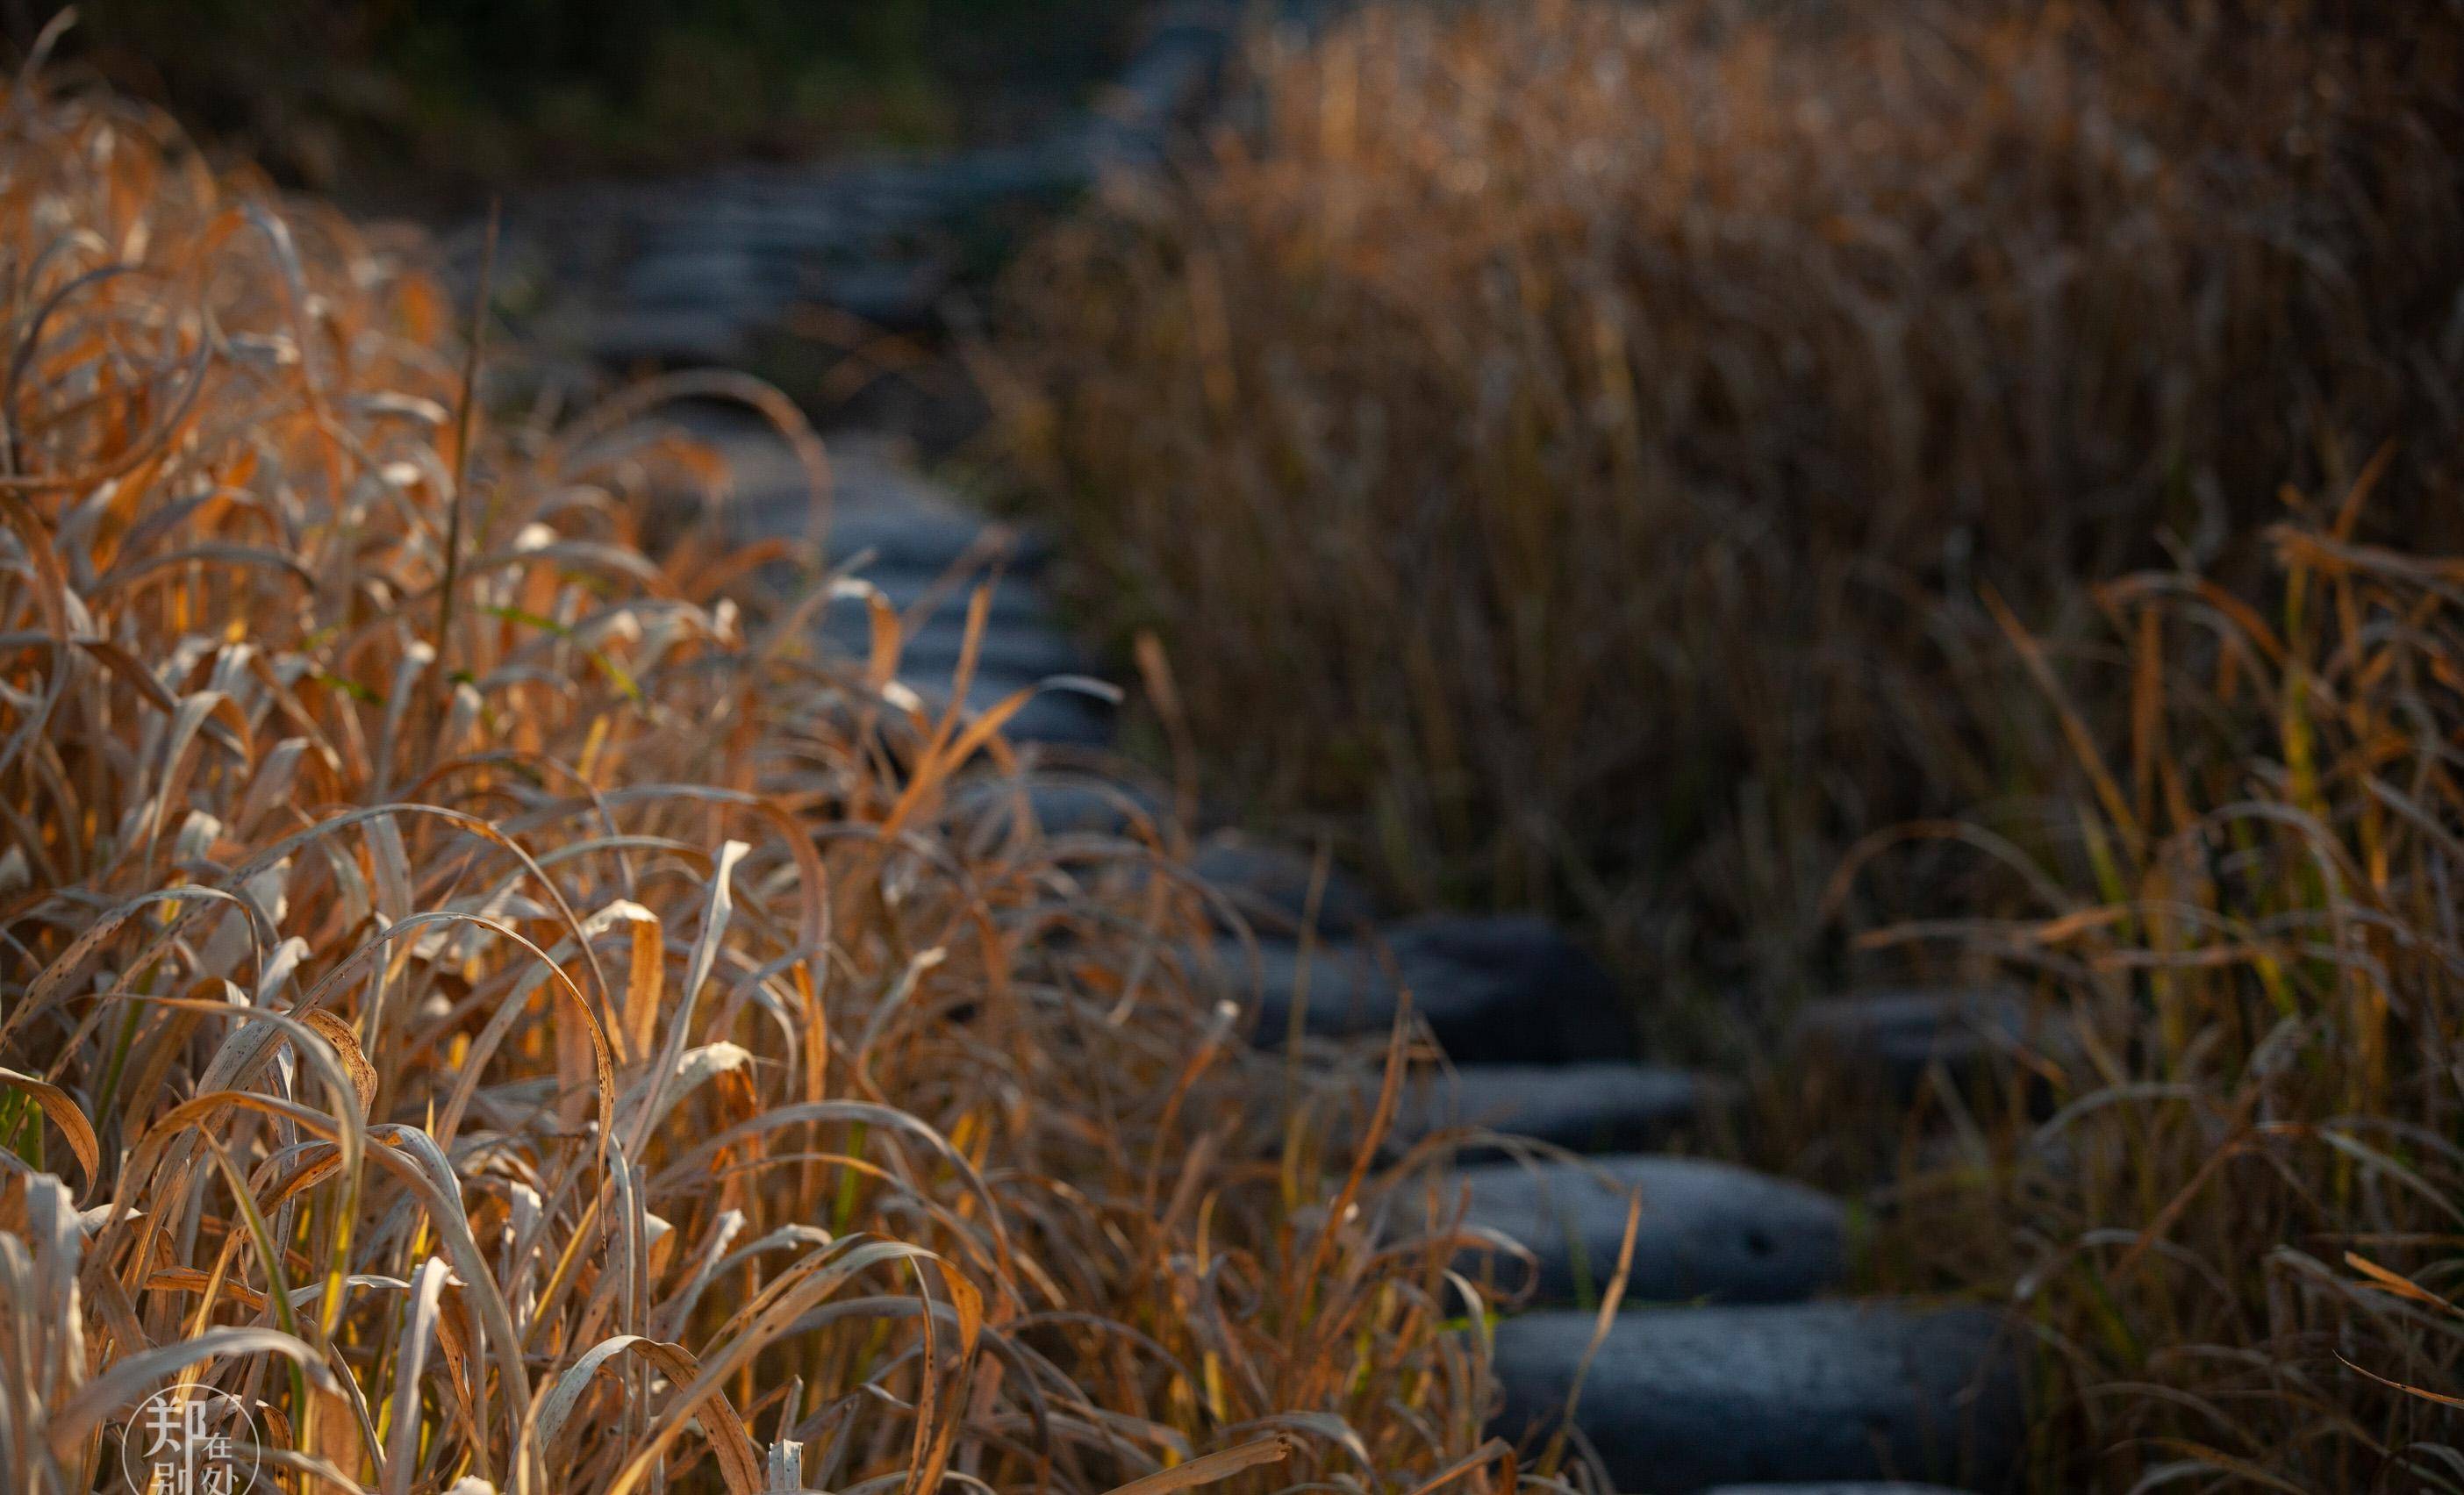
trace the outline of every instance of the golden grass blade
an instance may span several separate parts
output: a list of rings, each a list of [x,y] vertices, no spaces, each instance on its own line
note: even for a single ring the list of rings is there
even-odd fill
[[[2041,647],[1994,590],[1987,586],[1980,595],[2006,638],[2020,656],[2039,691],[2054,708],[2076,762],[2088,776],[2107,819],[2134,851],[2145,842],[2145,832],[2102,758],[2095,737],[2057,677]]]
[[[711,876],[699,931],[688,960],[686,975],[660,1055],[652,1070],[650,1087],[632,1126],[627,1152],[637,1156],[645,1150],[649,1129],[660,1112],[659,1097],[670,1074],[676,1070],[691,1035],[694,1008],[716,959],[733,907],[731,885],[735,870],[752,848],[747,843],[732,840],[723,844]]]
[[[1434,1495],[1450,1484],[1485,1465],[1509,1458],[1514,1450],[1504,1439],[1491,1439],[1454,1462],[1441,1469],[1419,1485],[1408,1491],[1406,1495]]]
[[[1276,1433],[1177,1465],[1115,1487],[1108,1495],[1162,1495],[1217,1483],[1249,1469],[1287,1460],[1295,1444],[1289,1435]]]
[[[1559,1466],[1566,1444],[1575,1425],[1575,1414],[1591,1365],[1612,1330],[1629,1276],[1639,1229],[1643,1192],[1638,1187],[1629,1192],[1627,1216],[1615,1270],[1602,1295],[1592,1335],[1571,1381],[1561,1420],[1541,1462],[1542,1468],[1552,1471]]]
[[[444,1262],[432,1256],[422,1263],[411,1280],[409,1298],[390,1361],[394,1380],[388,1412],[389,1423],[384,1454],[382,1495],[408,1495],[421,1442],[420,1388],[428,1349],[438,1328],[439,1305],[451,1272]]]
[[[567,1420],[598,1370],[619,1353],[632,1353],[651,1362],[671,1382],[680,1386],[694,1381],[699,1366],[685,1348],[637,1335],[621,1335],[600,1342],[576,1359],[550,1391],[538,1415],[539,1443],[552,1462],[558,1459]],[[742,1420],[725,1396],[713,1394],[696,1408],[732,1495],[759,1495],[762,1487],[759,1453]]]
[[[74,1099],[55,1085],[0,1066],[0,1086],[29,1095],[67,1139],[84,1176],[86,1190],[90,1192],[101,1178],[100,1150],[92,1125]]]
[[[379,1085],[379,1077],[362,1048],[357,1034],[348,1023],[323,1009],[309,1009],[300,1014],[300,1020],[331,1045],[347,1076],[363,1116],[373,1108]]]
[[[645,1480],[703,1401],[719,1396],[725,1382],[764,1349],[805,1309],[867,1268],[891,1262],[931,1259],[930,1254],[895,1242],[850,1243],[808,1257],[784,1273],[757,1301],[758,1315],[702,1365],[699,1371],[644,1433],[639,1445],[609,1485],[607,1495],[627,1495]],[[751,1469],[750,1495],[759,1495],[759,1474],[758,1459]]]
[[[2347,1369],[2376,1383],[2403,1393],[2407,1396],[2451,1408],[2464,1408],[2464,1398],[2431,1391],[2385,1377],[2352,1362],[2340,1353],[2337,1358]]]
[[[474,1302],[506,1408],[507,1427],[521,1427],[530,1399],[530,1382],[521,1342],[493,1273],[473,1234],[451,1166],[427,1133],[391,1124],[371,1129],[371,1157],[394,1169],[418,1197],[468,1294]],[[523,1469],[517,1450],[516,1470]]]
[[[138,1401],[166,1374],[221,1360],[266,1354],[280,1355],[297,1367],[318,1389],[339,1391],[339,1384],[319,1354],[296,1337],[267,1329],[214,1328],[185,1341],[125,1355],[84,1385],[51,1413],[48,1430],[54,1456],[64,1461],[113,1414]]]

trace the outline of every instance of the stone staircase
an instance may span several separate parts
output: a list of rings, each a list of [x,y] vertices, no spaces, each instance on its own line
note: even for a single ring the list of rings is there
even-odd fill
[[[1629,1023],[1607,974],[1558,932],[1534,919],[1447,916],[1377,923],[1374,900],[1338,875],[1317,891],[1321,940],[1295,938],[1312,876],[1309,860],[1281,848],[1220,837],[1204,844],[1195,868],[1255,933],[1187,952],[1194,968],[1218,972],[1228,992],[1256,997],[1258,1041],[1385,1034],[1405,988],[1453,1066],[1412,1086],[1397,1128],[1404,1137],[1475,1124],[1493,1141],[1463,1153],[1458,1175],[1472,1227],[1516,1245],[1466,1265],[1527,1306],[1496,1325],[1495,1360],[1506,1393],[1495,1429],[1509,1438],[1542,1435],[1580,1385],[1572,1432],[1620,1491],[1863,1492],[1926,1488],[1877,1482],[1927,1478],[1980,1491],[2006,1486],[2024,1427],[2019,1348],[1995,1315],[1980,1309],[1838,1299],[1852,1250],[1843,1204],[1797,1184],[1722,1163],[1655,1154],[1652,1146],[1729,1096],[1720,1080],[1632,1061]],[[944,699],[969,591],[953,575],[997,576],[972,707],[1089,667],[1035,584],[1047,549],[979,517],[881,447],[842,441],[831,448],[835,494],[827,554],[911,613],[903,683],[928,701]],[[1093,769],[1112,735],[1111,706],[1080,689],[1048,690],[1009,724],[1011,740],[1078,768],[1001,789],[986,809],[1023,806],[1048,832],[1114,834],[1155,807],[1149,794]],[[1892,1072],[1993,1039],[2007,1014],[1988,996],[1903,993],[1843,1000],[1815,1015],[1818,1036]],[[745,540],[803,536],[812,514],[804,478],[777,439],[755,425],[697,409],[679,416],[722,451],[737,477],[732,527]],[[1595,1352],[1598,1294],[1617,1264],[1632,1199],[1639,1198],[1639,1230],[1624,1302]],[[861,653],[867,623],[850,602],[818,614],[821,632]],[[1290,1004],[1306,967],[1306,1009]]]

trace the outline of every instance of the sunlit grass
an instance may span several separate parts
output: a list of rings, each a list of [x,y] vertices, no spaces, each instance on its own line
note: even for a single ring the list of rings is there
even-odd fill
[[[1365,1170],[1376,1055],[1256,1056],[1230,1010],[1193,995],[1166,955],[1199,915],[1161,867],[1163,836],[1050,840],[963,808],[949,791],[1011,760],[997,737],[922,714],[891,684],[894,614],[869,662],[816,657],[798,615],[720,595],[757,561],[691,537],[654,561],[635,542],[650,490],[724,491],[724,471],[654,420],[658,401],[689,393],[748,399],[775,420],[826,502],[827,460],[785,402],[731,377],[672,380],[559,425],[490,414],[451,315],[408,245],[208,171],[162,119],[116,100],[21,84],[0,98],[0,262],[8,316],[0,564],[0,1488],[64,1495],[117,1477],[117,1418],[171,1380],[224,1389],[253,1408],[280,1489],[435,1491],[1169,1489],[1224,1479],[1241,1488],[1512,1488],[1513,1464],[1480,1437],[1490,1388],[1480,1341],[1446,1328],[1445,1244],[1398,1237],[1387,1203],[1427,1174]]]

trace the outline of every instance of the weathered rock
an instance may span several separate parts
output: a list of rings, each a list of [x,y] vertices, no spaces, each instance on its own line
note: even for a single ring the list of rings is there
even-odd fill
[[[966,507],[946,488],[914,471],[896,444],[877,439],[834,437],[827,442],[826,555],[834,564],[869,552],[862,573],[885,587],[913,591],[937,580],[963,557],[1004,560],[1011,578],[1032,574],[1051,554],[1050,538],[1034,526],[1010,524]],[[781,437],[763,422],[724,409],[690,406],[662,412],[662,422],[715,448],[727,463],[729,496],[721,517],[733,541],[808,539],[816,519],[811,479]]]
[[[619,366],[646,361],[673,361],[723,364],[740,361],[751,341],[742,319],[726,309],[685,307],[681,308],[632,308],[595,316],[590,324],[593,355]]]
[[[1092,665],[1086,653],[1050,623],[1032,619],[988,623],[978,644],[974,666],[978,674],[1033,681],[1060,674],[1089,674]],[[901,640],[899,662],[902,678],[944,683],[956,672],[964,640],[964,617],[947,608],[936,612]],[[827,609],[823,631],[841,649],[860,655],[869,648],[869,621],[858,607],[834,605]]]
[[[1138,833],[1140,822],[1160,830],[1170,818],[1170,809],[1159,797],[1137,785],[1090,777],[1036,775],[1018,781],[991,778],[968,782],[953,794],[957,811],[997,834],[1015,828],[1021,812],[1046,835],[1127,836]]]
[[[1875,989],[1809,1002],[1792,1025],[1789,1041],[1794,1051],[1870,1065],[1902,1093],[1914,1088],[1929,1066],[1939,1064],[1956,1072],[1973,1067],[1991,1053],[2014,1049],[2039,1038],[2035,1017],[2024,997],[2013,990],[1990,988]]]
[[[1609,973],[1588,953],[1545,919],[1525,915],[1439,915],[1420,917],[1387,926],[1382,934],[1418,992],[1421,972],[1467,972],[1485,977],[1497,991],[1488,1010],[1495,1021],[1462,1024],[1460,1041],[1440,1033],[1450,1053],[1464,1063],[1561,1063],[1630,1056],[1637,1039],[1632,1016]]]
[[[858,260],[845,265],[810,268],[803,278],[803,298],[824,303],[869,324],[891,331],[913,332],[928,330],[934,323],[935,302],[949,292],[951,277],[949,266],[935,260],[887,257]]]
[[[1026,577],[1048,553],[1043,538],[969,512],[941,487],[917,474],[882,442],[836,442],[828,452],[833,491],[825,551],[835,560],[865,557],[856,573],[904,614],[932,600],[902,640],[900,679],[929,703],[946,701],[959,653],[972,592],[993,573],[952,576],[953,567],[1006,560],[1007,569],[994,580],[967,706],[976,713],[1055,676],[1086,673],[1090,662],[1060,627],[1044,597]],[[736,497],[724,513],[725,528],[738,541],[762,539],[807,539],[817,519],[810,478],[779,434],[734,413],[687,407],[674,423],[718,447],[728,463]],[[1111,704],[1082,693],[1045,691],[1031,698],[1005,727],[1010,739],[1102,748],[1111,742]],[[862,655],[870,649],[870,611],[860,598],[820,600],[809,614],[817,633],[844,653]],[[748,584],[783,588],[811,583],[811,574],[781,562],[748,580]]]
[[[1477,1254],[1469,1268],[1510,1297],[1529,1286],[1538,1304],[1595,1303],[1615,1271],[1633,1195],[1641,1202],[1625,1296],[1639,1303],[1695,1300],[1737,1304],[1794,1303],[1838,1283],[1847,1264],[1846,1215],[1838,1201],[1802,1185],[1720,1162],[1663,1156],[1627,1155],[1581,1161],[1505,1161],[1464,1168],[1455,1176],[1466,1197],[1463,1226],[1507,1237],[1532,1254],[1529,1263],[1503,1252]]]
[[[988,560],[997,555],[1008,556],[1011,578],[1032,573],[1048,556],[1048,540],[1031,529],[1000,526],[979,516],[911,508],[843,510],[833,514],[827,539],[828,554],[836,563],[869,551],[871,558],[858,572],[890,593],[910,595],[941,580],[950,568],[971,554]],[[963,588],[951,588],[963,600]]]
[[[1227,830],[1210,836],[1193,852],[1191,870],[1226,898],[1240,916],[1260,933],[1296,935],[1309,913],[1314,865],[1312,856],[1294,847],[1254,840]],[[1315,923],[1319,934],[1351,937],[1375,921],[1377,910],[1369,890],[1338,868],[1330,867],[1319,895]]]
[[[1381,933],[1392,965],[1363,942],[1331,942],[1319,947],[1308,966],[1305,1030],[1320,1037],[1379,1034],[1392,1028],[1404,988],[1441,1044],[1457,1061],[1551,1064],[1622,1055],[1632,1047],[1632,1028],[1610,978],[1591,958],[1540,920],[1521,917],[1443,916],[1389,926]],[[1237,999],[1257,995],[1257,1039],[1271,1046],[1288,1032],[1303,965],[1297,944],[1275,939],[1259,943],[1261,980],[1252,989],[1243,941],[1228,937],[1216,941],[1201,965]]]
[[[1652,1309],[1619,1316],[1587,1373],[1574,1420],[1620,1489],[1690,1493],[1725,1484],[1914,1479],[1998,1486],[2016,1459],[2025,1426],[2018,1342],[1998,1315],[1977,1309],[1927,1309],[1905,1304],[1832,1302],[1785,1306]],[[1496,1368],[1506,1395],[1495,1429],[1518,1438],[1560,1416],[1594,1330],[1594,1313],[1556,1309],[1506,1319],[1496,1330]]]
[[[668,253],[632,263],[624,276],[623,294],[628,302],[641,308],[686,308],[724,306],[758,312],[773,298],[792,292],[792,277],[780,275],[777,265],[723,231],[704,229],[700,237],[674,245]]]
[[[1680,1069],[1618,1061],[1595,1061],[1562,1065],[1479,1065],[1415,1077],[1406,1094],[1394,1132],[1402,1145],[1438,1131],[1475,1127],[1590,1153],[1633,1152],[1663,1141],[1669,1133],[1732,1099],[1733,1088],[1703,1075]],[[1472,1143],[1463,1154],[1467,1158],[1495,1157],[1495,1148]]]

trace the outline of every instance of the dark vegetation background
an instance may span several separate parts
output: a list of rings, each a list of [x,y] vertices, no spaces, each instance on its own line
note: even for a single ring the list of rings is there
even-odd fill
[[[124,90],[168,107],[189,127],[233,156],[256,160],[285,182],[361,202],[445,205],[528,178],[608,171],[659,171],[739,157],[792,158],[852,148],[937,145],[1020,135],[1081,101],[1120,58],[1138,0],[87,0],[64,49]],[[22,53],[56,6],[15,0],[0,9],[13,50]]]
[[[2004,604],[2065,661],[2099,655],[2104,581],[2167,563],[2243,587],[2262,569],[2268,525],[2346,486],[2383,444],[2401,451],[2365,516],[2369,538],[2431,548],[2447,541],[2464,256],[2457,10],[2305,3],[1838,3],[1371,7],[1311,47],[1269,61],[1250,121],[1211,141],[1205,167],[1051,233],[1012,278],[1004,400],[1032,506],[1073,524],[1087,612],[1119,639],[1155,632],[1179,673],[1178,697],[1228,799],[1310,818],[1401,900],[1541,909],[1586,927],[1640,992],[1649,1037],[1665,1044],[1689,1005],[1723,1019],[1868,980],[1953,975],[1957,951],[1855,956],[1856,931],[1969,898],[1980,864],[1969,849],[1907,842],[1839,885],[1851,850],[1907,823],[1965,814],[2047,859],[2073,852],[2061,737],[1993,612]]]
[[[1046,239],[1013,278],[1003,401],[1031,507],[1067,516],[1089,615],[1171,659],[1180,720],[1229,802],[1314,826],[1401,900],[1543,909],[1585,930],[1627,978],[1644,1038],[1664,1053],[1701,1044],[1756,1078],[1760,1160],[1874,1204],[1873,1286],[1985,1295],[2031,1323],[2044,1354],[2035,1489],[2453,1489],[2464,1380],[2464,944],[2454,897],[2464,839],[2464,478],[2454,465],[2464,358],[2464,9],[2296,0],[1540,0],[1536,4],[1367,6],[1313,43],[1265,56],[1256,106],[1175,181],[1114,198]],[[2001,989],[2029,1016],[1995,1087],[1939,1072],[1870,1108],[1778,1037],[1804,1000],[1893,981]]]

